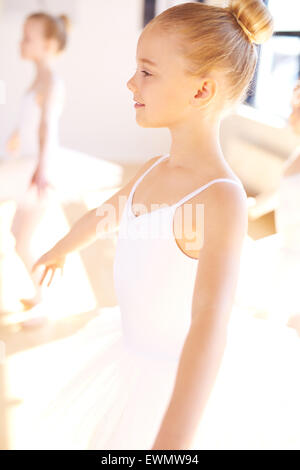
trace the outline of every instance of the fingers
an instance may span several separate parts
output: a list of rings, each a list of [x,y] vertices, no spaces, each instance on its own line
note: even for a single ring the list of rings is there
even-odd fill
[[[43,275],[40,281],[39,280],[39,285],[43,285],[42,284],[46,276],[48,271],[50,268],[49,266],[45,268]]]
[[[52,267],[52,269],[51,267],[52,271],[50,279],[47,285],[49,287],[52,282],[53,279],[55,275],[57,267]],[[61,269],[61,277],[63,274],[63,267],[59,268]]]
[[[46,267],[45,268],[43,274],[39,282],[40,287],[43,283],[46,277],[49,270],[50,269],[52,270],[50,279],[47,285],[48,286],[50,285],[53,279],[54,274],[55,272],[55,268],[51,268],[50,266]],[[42,265],[38,262],[36,262],[33,266],[31,272],[31,273],[35,273],[34,272],[39,265]]]
[[[55,273],[55,269],[56,268],[52,269],[51,277],[47,285],[49,287],[51,283]]]
[[[38,196],[40,199],[47,194],[47,190],[50,190],[51,187],[54,191],[56,189],[54,185],[51,183],[47,181],[48,182],[42,182],[36,181],[34,176],[33,176],[29,185],[29,188],[34,187],[36,187],[37,192]]]

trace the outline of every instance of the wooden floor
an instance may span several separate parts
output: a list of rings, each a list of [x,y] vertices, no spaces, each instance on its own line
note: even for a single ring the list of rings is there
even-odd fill
[[[41,327],[24,330],[17,322],[9,324],[4,322],[0,314],[0,352],[2,360],[0,364],[0,415],[1,419],[0,434],[0,449],[15,449],[15,442],[14,429],[18,426],[19,434],[23,428],[26,433],[26,414],[23,418],[24,396],[23,386],[28,388],[28,383],[36,379],[35,374],[35,366],[41,347],[72,335],[81,328],[91,319],[98,315],[96,310],[77,315],[71,316],[54,321],[49,321]],[[249,222],[249,235],[253,240],[275,233],[274,220],[274,214],[271,213],[255,222]],[[103,279],[107,279],[107,262],[113,263],[114,252],[110,252],[110,257],[107,261],[107,253],[102,252],[106,257],[106,264],[98,263],[98,269],[103,271]],[[129,166],[124,169],[123,185],[136,172],[137,166]],[[29,357],[32,362],[30,376],[24,376],[23,364]],[[107,285],[103,284],[103,288],[99,292],[99,298],[107,299]],[[106,250],[106,245],[99,245],[99,259],[101,259],[101,250]],[[114,299],[113,295],[107,305],[114,305]]]

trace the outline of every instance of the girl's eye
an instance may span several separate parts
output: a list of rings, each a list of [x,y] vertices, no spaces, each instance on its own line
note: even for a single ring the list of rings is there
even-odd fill
[[[143,71],[141,72],[147,74],[144,76],[150,76],[152,74],[147,73],[149,72]]]

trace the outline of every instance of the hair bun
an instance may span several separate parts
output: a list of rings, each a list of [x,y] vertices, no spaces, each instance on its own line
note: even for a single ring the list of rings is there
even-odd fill
[[[248,37],[250,41],[260,45],[265,42],[273,35],[273,19],[268,9],[262,0],[231,0],[228,7],[240,26]]]
[[[58,17],[63,23],[66,31],[69,32],[72,26],[72,24],[69,17],[67,15],[63,14],[61,15],[58,16]]]
[[[235,14],[234,12],[233,14],[237,22],[243,30],[248,37],[250,41],[256,43],[255,37],[246,27],[238,18]]]

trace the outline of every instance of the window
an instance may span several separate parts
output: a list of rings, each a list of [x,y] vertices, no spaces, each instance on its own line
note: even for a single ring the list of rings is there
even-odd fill
[[[274,19],[274,33],[271,39],[264,44],[258,47],[259,58],[255,75],[253,80],[252,91],[245,101],[256,108],[268,113],[287,119],[291,111],[291,99],[294,86],[298,78],[300,78],[300,4],[299,0],[287,0],[283,1],[273,0],[268,0],[268,7]]]

